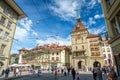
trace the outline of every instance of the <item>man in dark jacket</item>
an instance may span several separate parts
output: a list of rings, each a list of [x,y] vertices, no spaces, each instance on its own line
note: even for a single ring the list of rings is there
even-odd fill
[[[75,72],[74,67],[71,72],[73,80],[75,80],[76,70]]]

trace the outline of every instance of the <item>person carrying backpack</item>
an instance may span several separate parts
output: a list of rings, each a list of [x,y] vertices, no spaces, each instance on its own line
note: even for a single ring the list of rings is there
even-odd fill
[[[5,71],[5,78],[7,78],[9,76],[10,70],[8,67]]]

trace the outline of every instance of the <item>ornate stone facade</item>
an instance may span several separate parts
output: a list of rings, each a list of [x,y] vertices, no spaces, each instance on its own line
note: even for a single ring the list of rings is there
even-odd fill
[[[101,66],[101,68],[104,64],[103,56],[101,52],[101,49],[100,42],[99,42],[101,38],[99,35],[95,34],[91,34],[89,33],[87,28],[85,28],[80,19],[79,17],[77,20],[77,23],[74,28],[72,32],[71,31],[72,45],[72,66],[76,68],[77,69],[83,69],[87,67],[88,68],[96,66]]]

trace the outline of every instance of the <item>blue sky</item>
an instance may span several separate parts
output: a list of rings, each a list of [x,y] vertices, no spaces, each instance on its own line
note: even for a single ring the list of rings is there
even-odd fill
[[[27,16],[27,18],[22,19],[18,21],[18,23],[15,34],[14,38],[18,40],[13,40],[13,44],[12,48],[11,53],[18,53],[18,50],[22,48],[26,48],[30,49],[35,47],[37,44],[42,45],[48,43],[58,43],[61,45],[70,45],[71,43],[71,38],[70,33],[73,29],[76,23],[76,18],[78,13],[79,13],[82,20],[82,22],[88,29],[90,33],[95,34],[101,33],[105,31],[106,29],[104,19],[100,2],[100,0],[15,0],[16,2],[26,14]]]

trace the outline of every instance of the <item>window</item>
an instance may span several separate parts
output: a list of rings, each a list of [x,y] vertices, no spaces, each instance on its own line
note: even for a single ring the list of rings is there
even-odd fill
[[[3,12],[6,14],[8,14],[8,8],[4,8]]]
[[[113,0],[106,0],[106,7],[109,9],[113,2]]]
[[[84,49],[84,45],[82,45],[83,50]]]
[[[113,19],[112,22],[112,24],[114,28],[116,34],[120,34],[120,27],[118,21],[115,19]]]
[[[106,54],[104,54],[104,58],[106,58]]]
[[[111,58],[111,54],[108,54],[108,58]]]
[[[7,41],[9,33],[5,32],[4,36],[4,40],[5,38]]]
[[[58,51],[57,54],[58,56]]]
[[[56,57],[57,62],[59,59],[59,57]]]
[[[5,18],[3,16],[0,21],[0,24],[2,24],[2,26],[5,22]]]
[[[3,54],[4,48],[5,50],[6,45],[2,44],[0,50],[0,54]]]
[[[8,20],[7,28],[9,29],[10,28],[12,23],[9,21]]]
[[[52,60],[54,60],[54,57],[52,57]]]

